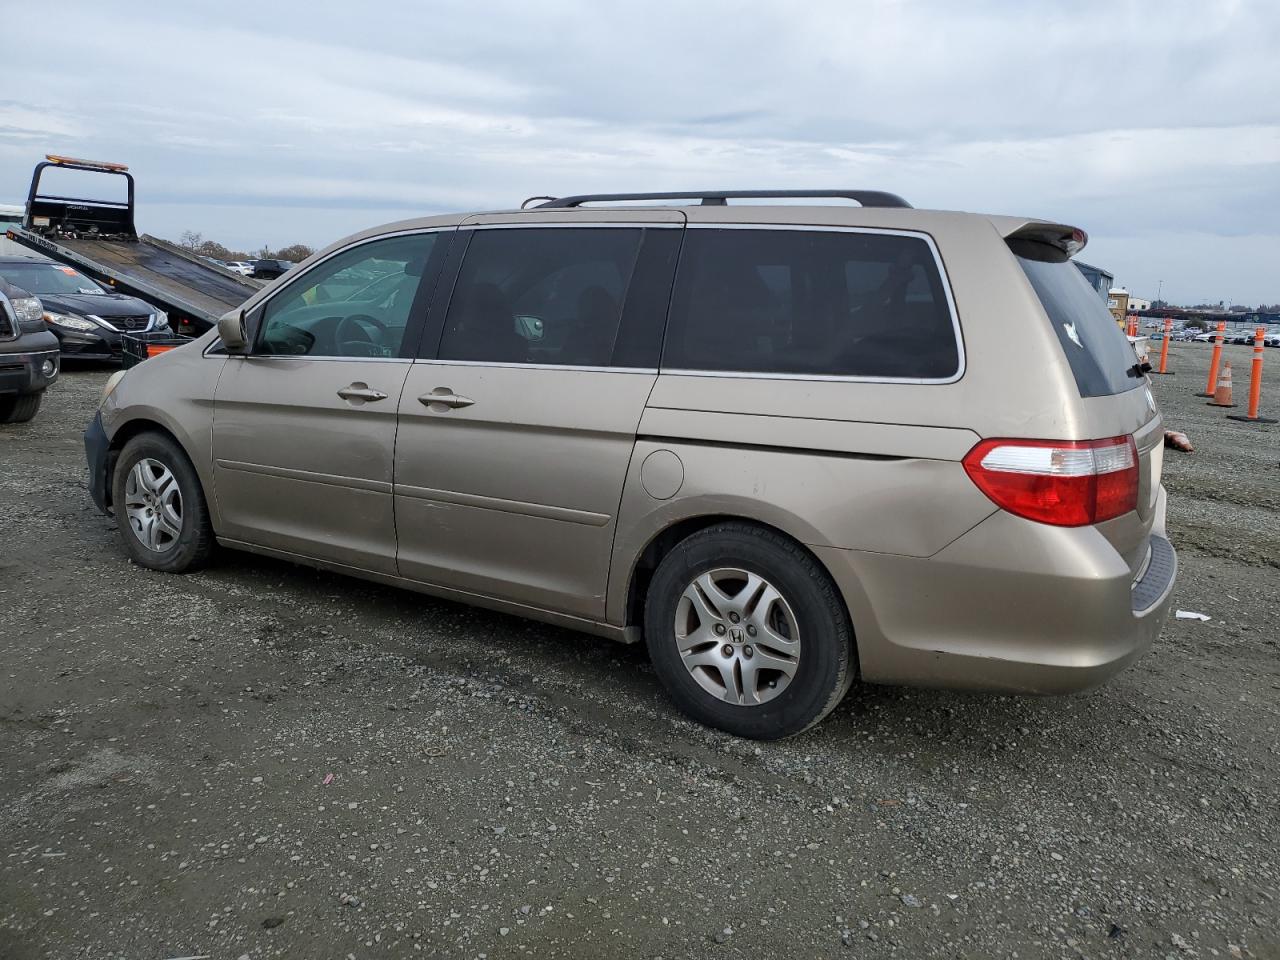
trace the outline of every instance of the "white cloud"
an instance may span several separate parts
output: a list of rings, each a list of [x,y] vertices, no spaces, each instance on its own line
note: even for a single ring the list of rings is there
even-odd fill
[[[173,235],[192,227],[235,244],[325,242],[361,226],[409,214],[515,205],[527,195],[595,190],[729,187],[877,187],[901,193],[917,205],[1025,213],[1078,223],[1094,238],[1088,257],[1107,264],[1133,288],[1163,276],[1170,297],[1191,299],[1231,278],[1219,296],[1280,300],[1273,271],[1251,268],[1280,253],[1279,7],[1263,0],[1086,0],[1068,5],[1010,0],[811,0],[807,5],[569,1],[361,5],[316,0],[276,4],[262,26],[205,8],[61,3],[74,29],[59,35],[57,56],[34,57],[6,75],[0,110],[0,196],[18,197],[34,161],[46,150],[128,161],[139,178],[140,218],[150,232]],[[6,12],[11,34],[34,34],[47,27],[45,11],[26,4]],[[1168,236],[1196,256],[1171,270]]]

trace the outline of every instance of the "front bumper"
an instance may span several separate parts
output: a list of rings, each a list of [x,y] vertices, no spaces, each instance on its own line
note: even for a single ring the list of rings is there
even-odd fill
[[[74,331],[52,326],[50,328],[59,341],[63,358],[91,360],[120,360],[122,346],[120,333],[102,328],[94,331]]]
[[[925,559],[818,547],[814,550],[831,571],[846,598],[854,625],[862,678],[870,682],[1021,693],[1062,694],[1082,692],[1106,682],[1143,654],[1160,634],[1170,607],[1177,569],[1176,555],[1164,532],[1164,494],[1150,537],[1150,557],[1136,582],[1128,564],[1099,531],[1091,527],[1066,529],[1044,526],[998,512],[935,556]]]
[[[88,488],[93,501],[101,512],[110,515],[111,511],[109,506],[110,456],[109,441],[102,423],[101,413],[97,412],[84,434],[84,440],[89,472]]]
[[[0,353],[0,394],[28,394],[43,390],[57,379],[60,366],[58,350],[40,350],[28,352]],[[47,360],[53,368],[48,374],[44,371]]]

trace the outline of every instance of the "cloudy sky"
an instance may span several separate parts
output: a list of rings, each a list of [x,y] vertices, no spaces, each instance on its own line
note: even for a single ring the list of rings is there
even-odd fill
[[[349,2],[189,5],[0,0],[10,50],[0,80],[0,201],[20,201],[33,163],[47,151],[129,163],[138,178],[140,227],[172,239],[188,228],[233,246],[322,244],[374,223],[433,212],[509,207],[534,194],[720,187],[869,187],[899,192],[916,206],[1034,215],[1081,225],[1092,237],[1083,258],[1108,268],[1132,291],[1182,302],[1280,302],[1280,4],[1274,0],[966,0],[812,0],[772,3],[642,2]]]

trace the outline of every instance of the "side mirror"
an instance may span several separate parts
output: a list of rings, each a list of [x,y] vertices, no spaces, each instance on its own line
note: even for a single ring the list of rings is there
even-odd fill
[[[238,308],[223,315],[218,321],[218,333],[224,347],[229,354],[243,354],[248,352],[248,337],[245,311]]]

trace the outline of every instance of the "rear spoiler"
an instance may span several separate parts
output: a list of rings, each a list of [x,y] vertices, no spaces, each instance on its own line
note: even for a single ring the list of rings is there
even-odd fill
[[[23,224],[24,228],[35,233],[110,239],[138,239],[134,217],[135,199],[134,179],[125,164],[86,160],[57,155],[46,155],[46,159],[36,165],[30,185]],[[42,173],[51,166],[124,177],[127,183],[127,201],[116,201],[54,195],[41,192]]]
[[[1083,250],[1089,240],[1087,234],[1079,228],[1070,225],[1043,221],[1001,217],[993,217],[992,222],[1008,242],[1013,245],[1020,241],[1036,243],[1049,246],[1060,252],[1064,260],[1073,257]]]

